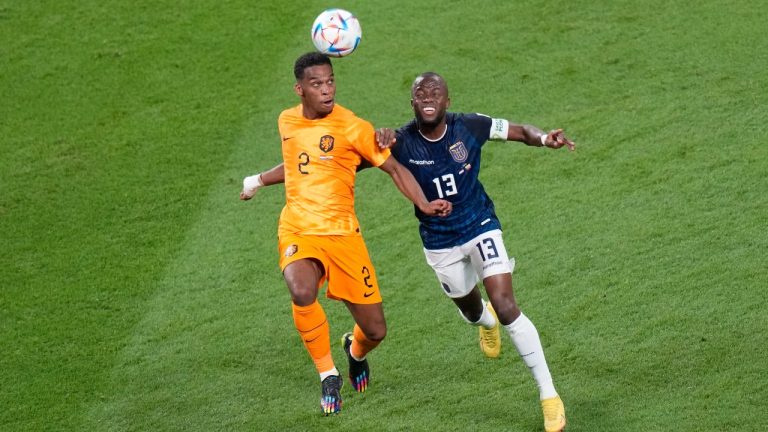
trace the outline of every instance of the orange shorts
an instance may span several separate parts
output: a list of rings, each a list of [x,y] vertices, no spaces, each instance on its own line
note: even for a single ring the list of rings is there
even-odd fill
[[[374,269],[362,236],[289,235],[279,236],[280,267],[283,271],[287,265],[300,259],[311,258],[317,259],[323,265],[324,273],[318,284],[319,289],[327,279],[328,283],[326,297],[337,300],[345,300],[357,304],[371,304],[383,302],[381,296]]]

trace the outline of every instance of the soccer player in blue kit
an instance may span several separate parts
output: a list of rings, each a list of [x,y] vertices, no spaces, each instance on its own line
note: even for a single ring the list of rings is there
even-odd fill
[[[509,260],[502,237],[501,225],[495,213],[494,205],[478,179],[482,146],[489,140],[518,141],[533,146],[557,149],[564,147],[574,150],[576,146],[559,129],[546,133],[533,126],[516,124],[479,114],[467,114],[447,112],[450,102],[447,84],[439,74],[428,72],[418,76],[412,85],[411,104],[416,118],[395,132],[387,128],[377,130],[378,143],[384,146],[390,146],[393,156],[411,171],[429,200],[444,199],[453,203],[453,213],[443,218],[426,215],[415,209],[427,262],[433,268],[444,291],[454,302],[467,322],[479,327],[481,348],[487,357],[498,357],[500,349],[499,323],[506,330],[521,357],[530,370],[539,388],[546,432],[562,431],[566,423],[564,406],[554,386],[537,330],[531,321],[522,313],[515,300],[512,285],[513,260]],[[484,300],[477,286],[478,281],[482,281],[491,305]]]

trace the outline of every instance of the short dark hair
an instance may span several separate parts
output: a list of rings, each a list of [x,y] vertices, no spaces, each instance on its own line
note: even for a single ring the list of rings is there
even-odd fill
[[[309,52],[300,56],[296,61],[294,65],[294,75],[297,81],[303,79],[305,70],[310,67],[321,65],[328,65],[332,67],[331,59],[326,55],[319,52]]]

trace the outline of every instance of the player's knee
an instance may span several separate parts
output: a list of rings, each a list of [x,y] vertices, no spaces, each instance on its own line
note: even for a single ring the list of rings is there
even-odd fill
[[[289,288],[291,296],[292,302],[298,306],[307,306],[313,303],[316,299],[316,290],[310,287],[300,287],[294,286]]]
[[[387,331],[386,325],[376,326],[377,327],[367,329],[363,331],[367,339],[371,341],[380,342],[386,337]]]
[[[283,271],[283,275],[293,302],[299,306],[306,306],[313,303],[316,299],[318,294],[318,286],[322,273],[321,269],[315,261],[311,259],[303,259],[290,263]]]
[[[517,319],[521,313],[520,309],[514,301],[510,302],[504,302],[497,306],[494,306],[494,309],[500,321],[505,325],[510,323]]]

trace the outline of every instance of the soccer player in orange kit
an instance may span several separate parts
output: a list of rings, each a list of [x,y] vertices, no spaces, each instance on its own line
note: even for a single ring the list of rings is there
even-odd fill
[[[294,90],[301,100],[301,104],[283,111],[277,120],[282,141],[283,164],[262,173],[244,178],[240,199],[250,200],[261,186],[285,182],[286,204],[281,213],[278,231],[281,268],[291,296],[294,323],[319,373],[321,382],[321,411],[326,415],[340,412],[342,400],[340,393],[343,382],[332,358],[330,347],[330,331],[324,310],[317,299],[319,289],[327,279],[326,297],[344,302],[356,323],[352,333],[345,334],[342,341],[349,365],[349,379],[357,392],[367,389],[370,373],[366,357],[386,336],[386,325],[379,287],[354,209],[354,182],[357,169],[364,161],[385,171],[402,193],[427,215],[447,216],[452,208],[450,202],[440,199],[429,202],[411,173],[392,157],[388,149],[380,149],[376,142],[374,127],[347,109],[335,103],[336,84],[330,59],[321,53],[311,52],[298,57],[294,66],[295,83]]]

